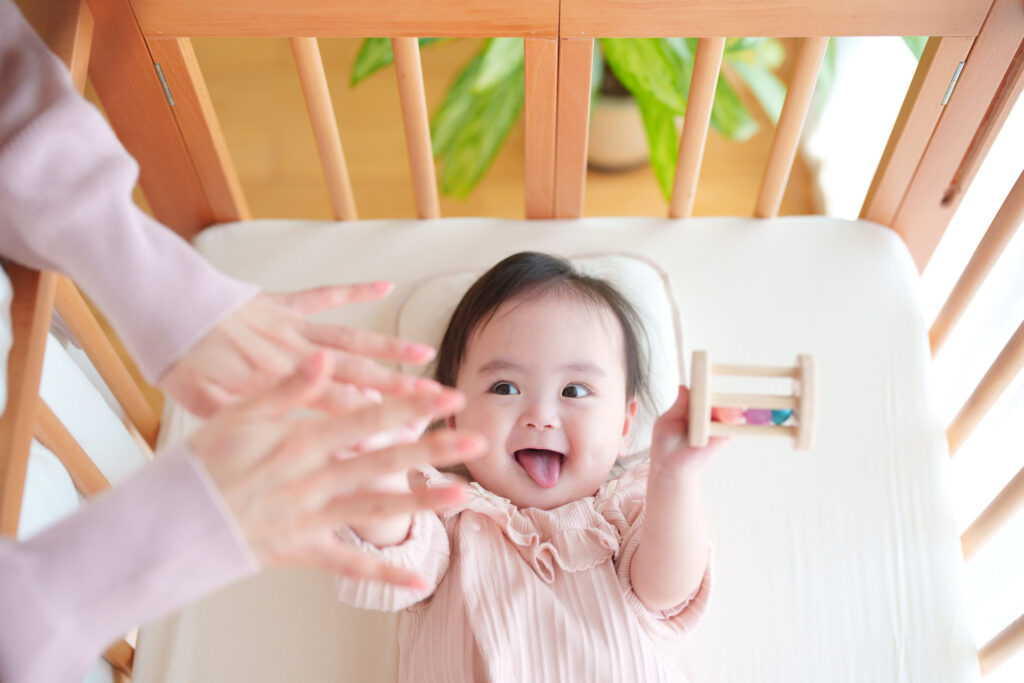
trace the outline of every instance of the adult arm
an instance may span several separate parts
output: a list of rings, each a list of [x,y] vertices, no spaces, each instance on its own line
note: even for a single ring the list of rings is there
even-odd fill
[[[206,471],[187,444],[180,444],[120,485],[104,494],[70,517],[25,541],[0,540],[0,680],[30,683],[80,679],[91,660],[108,645],[144,620],[155,618],[256,570],[259,564],[225,511]]]
[[[0,207],[0,254],[27,266],[63,272],[79,284],[108,317],[148,380],[156,381],[186,349],[190,348],[226,315],[256,295],[257,287],[228,277],[211,266],[181,238],[146,215],[129,200],[139,174],[136,162],[127,154],[100,113],[75,91],[67,71],[28,25],[10,0],[0,0]]]

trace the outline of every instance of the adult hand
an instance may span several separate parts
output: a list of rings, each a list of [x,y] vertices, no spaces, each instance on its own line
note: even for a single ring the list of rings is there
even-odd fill
[[[206,417],[252,393],[268,388],[293,372],[300,362],[319,349],[328,349],[334,356],[334,371],[329,384],[314,407],[326,410],[364,405],[366,396],[374,397],[379,392],[391,395],[404,395],[420,389],[438,386],[432,380],[413,377],[385,368],[369,358],[408,363],[426,363],[434,356],[434,350],[429,346],[343,326],[307,321],[306,316],[339,306],[378,299],[390,293],[392,283],[378,282],[365,284],[330,286],[289,294],[261,293],[229,315],[182,356],[160,380],[159,386],[192,413]]]
[[[349,450],[374,435],[420,419],[449,416],[465,405],[464,395],[452,389],[429,390],[328,416],[288,417],[294,409],[316,404],[330,386],[337,372],[332,354],[322,350],[300,365],[298,370],[272,388],[221,411],[188,440],[210,474],[258,559],[264,564],[307,566],[355,577],[419,587],[423,585],[416,574],[387,565],[338,542],[333,532],[342,525],[366,524],[423,508],[442,510],[462,500],[462,487],[427,488],[401,493],[367,491],[359,488],[385,475],[424,463],[441,467],[481,456],[487,446],[484,439],[473,432],[442,431],[412,443],[390,446],[343,459],[335,455]]]

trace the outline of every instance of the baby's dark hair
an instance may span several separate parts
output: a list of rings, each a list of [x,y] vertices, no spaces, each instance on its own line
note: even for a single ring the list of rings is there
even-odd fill
[[[486,324],[502,303],[517,297],[536,297],[551,293],[574,296],[596,307],[607,306],[619,322],[623,332],[626,378],[626,401],[636,397],[642,405],[651,405],[648,366],[649,350],[640,315],[629,301],[608,281],[581,273],[567,260],[539,252],[519,252],[500,261],[477,280],[461,299],[452,316],[438,351],[435,379],[444,385],[454,386],[471,336],[480,326]]]

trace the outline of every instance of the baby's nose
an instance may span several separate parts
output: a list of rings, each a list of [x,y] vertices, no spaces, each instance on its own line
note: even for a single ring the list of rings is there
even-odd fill
[[[520,421],[522,426],[529,429],[539,429],[544,430],[557,428],[560,424],[556,414],[543,406],[534,406],[524,412]]]

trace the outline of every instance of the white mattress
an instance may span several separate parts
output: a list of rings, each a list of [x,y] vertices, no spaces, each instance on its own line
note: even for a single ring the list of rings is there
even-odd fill
[[[929,392],[929,356],[914,267],[900,240],[890,230],[868,223],[809,217],[758,221],[743,219],[591,219],[567,222],[521,222],[490,219],[448,219],[440,221],[375,221],[347,224],[295,221],[263,221],[227,225],[201,233],[198,248],[223,270],[278,291],[336,282],[391,279],[401,288],[426,274],[454,268],[488,266],[514,250],[533,249],[565,254],[614,249],[652,257],[670,272],[689,349],[707,349],[722,362],[788,364],[801,352],[814,354],[820,377],[816,444],[810,452],[797,452],[781,440],[736,439],[707,472],[705,489],[716,562],[716,585],[709,614],[694,638],[664,646],[691,681],[976,681],[976,649],[966,614],[962,563],[948,489],[948,454]],[[136,681],[392,681],[396,672],[395,616],[356,611],[336,602],[328,575],[277,570],[231,587],[143,631],[136,657]],[[394,305],[387,301],[353,307],[329,317],[388,332]],[[179,439],[196,425],[172,405],[165,424],[164,439]]]

